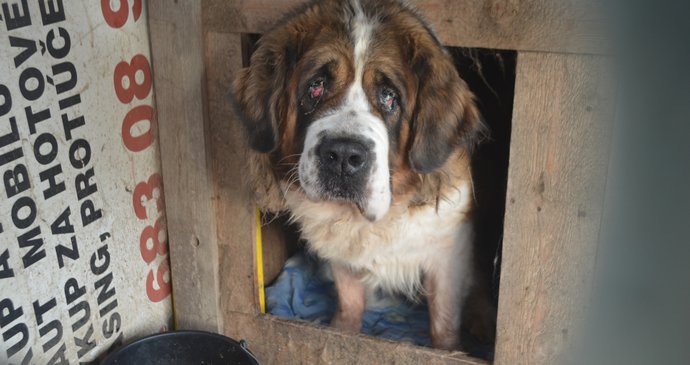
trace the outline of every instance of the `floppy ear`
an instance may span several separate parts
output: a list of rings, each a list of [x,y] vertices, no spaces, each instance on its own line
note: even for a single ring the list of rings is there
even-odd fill
[[[257,151],[265,153],[274,151],[278,146],[279,123],[286,117],[289,99],[285,91],[293,68],[297,60],[299,44],[298,35],[285,30],[281,31],[274,31],[259,40],[256,51],[251,57],[250,66],[241,70],[233,85],[235,106],[240,115],[240,119],[248,135],[250,146]]]
[[[431,37],[415,39],[411,44],[415,45],[412,63],[414,71],[418,78],[418,90],[412,122],[413,139],[409,155],[409,160],[412,170],[418,173],[430,173],[443,165],[454,150],[461,147],[470,149],[484,132],[485,128],[475,103],[473,95],[464,81],[460,78],[449,54]]]

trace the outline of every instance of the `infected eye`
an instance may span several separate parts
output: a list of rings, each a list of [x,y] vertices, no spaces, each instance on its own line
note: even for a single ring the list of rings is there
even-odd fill
[[[301,98],[300,105],[305,115],[313,113],[320,102],[322,98],[326,92],[325,87],[326,81],[324,77],[317,77],[310,82],[307,89],[304,93],[304,96]]]
[[[382,87],[379,93],[379,102],[382,109],[386,112],[393,112],[397,106],[397,99],[398,97],[396,92],[392,89],[388,87]]]
[[[315,99],[319,98],[323,95],[325,90],[324,83],[324,79],[322,78],[318,78],[312,82],[309,87],[308,94],[311,99]]]

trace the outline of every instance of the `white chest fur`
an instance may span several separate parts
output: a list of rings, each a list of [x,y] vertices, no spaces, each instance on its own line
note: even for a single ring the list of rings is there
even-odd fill
[[[301,225],[302,235],[308,242],[309,248],[322,258],[350,267],[353,271],[362,274],[364,282],[372,287],[414,295],[421,286],[421,273],[435,270],[438,263],[452,259],[462,272],[468,273],[471,250],[472,227],[465,217],[471,206],[471,190],[469,183],[452,190],[435,206],[412,207],[393,205],[388,213],[379,221],[371,222],[361,216],[357,209],[349,205],[333,202],[312,202],[299,192],[286,192],[286,199],[294,219]]]

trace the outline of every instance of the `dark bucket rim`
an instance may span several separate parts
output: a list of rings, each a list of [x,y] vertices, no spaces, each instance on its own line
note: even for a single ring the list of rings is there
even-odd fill
[[[176,331],[169,331],[148,335],[131,342],[108,355],[100,364],[103,365],[107,365],[118,355],[139,344],[168,337],[175,337],[189,335],[200,335],[205,337],[209,337],[225,341],[237,346],[246,354],[255,365],[261,365],[256,357],[248,348],[248,343],[244,340],[238,341],[218,333],[196,330],[178,330]]]

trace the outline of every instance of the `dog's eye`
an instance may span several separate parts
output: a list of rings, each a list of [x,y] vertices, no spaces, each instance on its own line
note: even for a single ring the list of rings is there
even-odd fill
[[[379,93],[379,102],[382,109],[386,112],[393,112],[397,106],[397,99],[398,97],[396,92],[392,89],[384,86],[381,89]]]
[[[310,84],[308,94],[311,99],[315,99],[319,98],[323,95],[325,90],[324,85],[324,79],[322,78],[318,78],[315,80]]]

